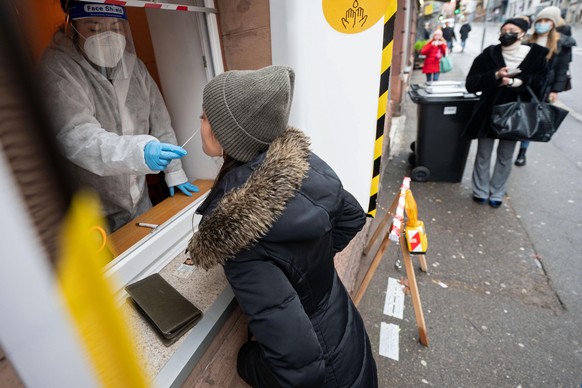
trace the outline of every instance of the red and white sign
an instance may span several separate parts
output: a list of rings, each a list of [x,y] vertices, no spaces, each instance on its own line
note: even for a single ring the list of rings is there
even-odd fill
[[[399,241],[400,235],[402,228],[402,223],[404,218],[405,198],[406,191],[410,188],[411,177],[404,177],[400,190],[399,200],[389,236],[390,240],[397,242]]]

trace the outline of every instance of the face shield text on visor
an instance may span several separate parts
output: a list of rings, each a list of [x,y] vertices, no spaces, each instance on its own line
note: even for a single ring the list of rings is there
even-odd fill
[[[123,74],[132,69],[127,66],[125,53],[134,54],[133,44],[125,10],[122,6],[93,3],[71,1],[68,9],[67,34],[90,63],[99,71],[109,78],[126,78],[129,74]]]

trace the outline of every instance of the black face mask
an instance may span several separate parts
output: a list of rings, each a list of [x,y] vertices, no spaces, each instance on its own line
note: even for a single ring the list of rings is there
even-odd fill
[[[506,47],[511,45],[517,41],[518,39],[518,33],[504,33],[499,36],[499,42],[500,40],[502,46]]]

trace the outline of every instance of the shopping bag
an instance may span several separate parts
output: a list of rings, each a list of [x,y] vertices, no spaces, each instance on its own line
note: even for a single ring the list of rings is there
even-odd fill
[[[551,138],[567,115],[568,111],[552,104],[540,102],[528,85],[527,88],[532,97],[532,101],[527,102],[523,101],[518,97],[517,101],[494,106],[491,117],[492,131],[496,138],[508,140],[525,140],[543,142],[548,142]]]
[[[453,67],[453,64],[451,59],[449,55],[445,55],[447,56],[443,56],[440,60],[440,73],[445,73],[451,71]]]

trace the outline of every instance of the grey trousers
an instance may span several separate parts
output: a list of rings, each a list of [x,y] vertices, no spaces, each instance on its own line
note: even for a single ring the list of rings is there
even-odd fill
[[[491,163],[492,155],[495,139],[487,138],[478,138],[478,144],[477,153],[474,164],[474,168],[472,177],[473,195],[480,198],[488,198],[491,200],[502,201],[506,191],[507,182],[512,168],[512,162],[516,141],[502,140],[498,140],[497,155],[492,176],[491,173]]]

